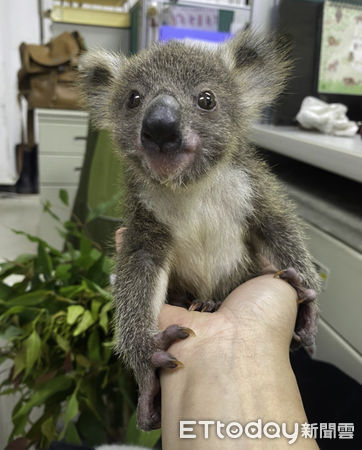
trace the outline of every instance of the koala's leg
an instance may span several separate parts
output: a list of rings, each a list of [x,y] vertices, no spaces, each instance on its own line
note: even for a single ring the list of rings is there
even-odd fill
[[[320,287],[320,281],[318,275],[315,270],[309,254],[304,244],[304,237],[299,223],[294,214],[288,213],[288,206],[286,203],[285,208],[285,212],[275,211],[273,216],[272,211],[259,222],[257,234],[258,246],[263,254],[277,270],[276,275],[291,284],[297,290],[299,307],[294,335],[293,347],[299,344],[306,346],[310,346],[314,344],[317,327],[316,323],[318,314],[318,308],[316,302],[316,293]]]
[[[127,365],[132,368],[139,386],[138,421],[140,428],[147,430],[160,426],[160,407],[159,382],[157,377],[156,370],[163,367],[174,368],[180,366],[179,361],[167,352],[167,348],[177,339],[183,339],[190,335],[189,330],[176,326],[168,327],[164,332],[158,333],[158,314],[166,298],[168,281],[168,259],[170,248],[170,239],[166,230],[152,218],[143,213],[139,220],[135,220],[124,233],[122,247],[118,255],[115,290],[115,313],[116,349]]]

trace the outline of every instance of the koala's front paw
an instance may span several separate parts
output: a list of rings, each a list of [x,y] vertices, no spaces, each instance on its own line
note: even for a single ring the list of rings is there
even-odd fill
[[[194,336],[195,334],[191,329],[174,324],[176,325],[171,325],[161,332],[157,333],[154,339],[155,350],[151,358],[151,361],[154,368],[174,368],[181,367],[183,364],[166,351],[174,342],[185,339],[190,336]]]
[[[175,342],[179,340],[184,339],[194,334],[193,330],[177,325],[171,325],[161,332],[157,333],[154,339],[154,350],[150,357],[150,368],[140,381],[140,393],[137,410],[137,418],[138,426],[145,431],[147,431],[161,427],[161,398],[160,385],[156,370],[162,368],[175,369],[184,365],[166,350]]]
[[[298,299],[298,304],[305,303],[313,302],[316,298],[316,291],[313,289],[306,288],[303,284],[302,278],[300,276],[294,268],[286,268],[288,269],[281,270],[274,274],[274,277],[282,279],[286,281],[297,291]]]
[[[302,279],[295,269],[290,268],[276,272],[274,276],[282,279],[288,282],[297,292],[299,305],[295,328],[293,336],[292,348],[296,348],[302,345],[308,347],[314,345],[317,329],[318,307],[316,303],[316,293],[314,289],[310,289],[303,286]]]

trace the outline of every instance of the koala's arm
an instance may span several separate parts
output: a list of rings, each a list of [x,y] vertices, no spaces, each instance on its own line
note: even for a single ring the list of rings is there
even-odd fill
[[[133,369],[138,383],[142,383],[142,378],[151,369],[150,360],[154,351],[154,337],[158,330],[157,320],[160,309],[166,298],[168,279],[168,263],[170,247],[170,236],[167,229],[156,221],[153,215],[139,205],[132,215],[128,228],[124,231],[121,249],[117,255],[115,294],[115,306],[116,314],[115,319],[116,349],[126,363]]]
[[[261,217],[256,228],[257,238],[261,245],[261,252],[277,269],[285,269],[291,267],[299,274],[305,287],[314,289],[318,292],[320,285],[320,281],[313,264],[309,253],[304,242],[304,235],[301,223],[295,216],[294,207],[292,203],[281,198],[273,200],[279,204],[271,206],[266,214]]]
[[[320,287],[320,280],[312,262],[311,257],[305,245],[305,237],[302,224],[297,215],[295,205],[286,196],[284,187],[280,183],[269,171],[264,163],[260,163],[264,165],[263,171],[258,171],[252,179],[254,195],[254,215],[251,225],[252,233],[256,241],[255,246],[258,252],[268,259],[277,269],[285,269],[291,266],[297,271],[301,278],[305,287],[314,289],[318,291]]]
[[[279,270],[287,269],[283,277],[287,281],[297,290],[300,305],[298,311],[292,347],[301,344],[305,346],[310,346],[314,344],[317,331],[317,325],[318,307],[316,301],[316,294],[320,289],[320,280],[304,242],[304,235],[302,225],[296,215],[294,204],[286,198],[281,187],[277,181],[272,178],[270,180],[266,177],[262,186],[266,189],[260,196],[256,196],[255,213],[254,223],[252,227],[256,242],[254,244],[258,252],[265,257]]]

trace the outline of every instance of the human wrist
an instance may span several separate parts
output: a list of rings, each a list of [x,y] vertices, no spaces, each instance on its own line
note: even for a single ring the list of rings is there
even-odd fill
[[[270,421],[282,425],[284,422],[289,430],[293,430],[296,423],[303,423],[307,421],[296,382],[288,359],[283,355],[278,355],[274,358],[267,358],[263,362],[258,355],[246,354],[233,366],[222,368],[221,364],[217,363],[207,366],[203,366],[204,361],[201,357],[199,361],[188,364],[175,372],[169,371],[162,371],[161,376],[162,398],[162,425],[165,448],[180,449],[189,449],[189,439],[180,439],[181,420],[191,424],[197,437],[196,441],[192,441],[198,450],[209,449],[210,445],[217,444],[217,448],[232,450],[242,448],[246,449],[263,448],[270,444],[271,440],[257,442],[253,439],[243,439],[241,448],[239,440],[229,439],[220,440],[215,434],[215,424],[219,423],[227,425],[235,421],[244,427],[251,422],[260,421],[264,425]],[[211,421],[212,435],[209,440],[203,437],[202,421]],[[282,437],[280,441],[281,448],[288,447],[286,439]]]

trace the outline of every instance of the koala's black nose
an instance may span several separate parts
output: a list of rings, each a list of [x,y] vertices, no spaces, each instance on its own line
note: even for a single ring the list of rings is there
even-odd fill
[[[142,124],[141,139],[143,147],[147,150],[160,150],[164,152],[176,151],[180,148],[181,142],[181,138],[180,123],[181,119],[180,106],[176,99],[169,95],[159,95],[150,103],[145,112]]]

